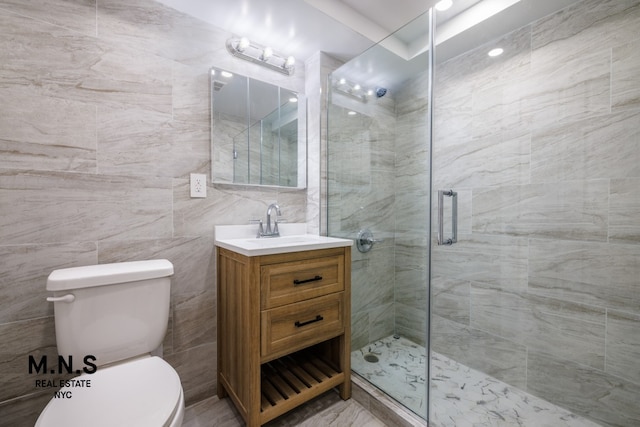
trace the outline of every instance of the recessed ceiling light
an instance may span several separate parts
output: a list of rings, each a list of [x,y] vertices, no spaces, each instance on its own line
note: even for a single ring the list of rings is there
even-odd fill
[[[221,75],[224,77],[228,78],[233,77],[233,74],[229,72],[225,71],[221,71]]]
[[[444,11],[449,9],[452,6],[453,2],[452,0],[440,0],[435,6],[436,10],[440,11]]]
[[[347,114],[352,116],[358,114],[354,111],[348,111],[348,112]]]
[[[488,55],[491,57],[496,57],[500,55],[504,52],[504,49],[500,48],[494,48],[488,52]]]

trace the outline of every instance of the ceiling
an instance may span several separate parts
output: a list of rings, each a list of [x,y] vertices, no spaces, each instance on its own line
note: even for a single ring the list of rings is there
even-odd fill
[[[215,25],[238,36],[244,36],[260,44],[270,46],[285,56],[293,55],[300,61],[304,61],[317,51],[323,51],[343,61],[349,60],[388,36],[428,10],[438,0],[157,0],[162,3]],[[445,25],[458,21],[457,30],[448,29],[447,40],[456,39],[456,49],[451,53],[439,52],[439,57],[456,55],[472,41],[476,44],[488,41],[487,37],[499,35],[567,6],[576,0],[454,0],[453,8],[445,12],[437,12],[439,35],[444,35]],[[417,31],[405,33],[411,40],[387,40],[390,50],[404,51],[416,40],[425,39],[428,29],[421,26]],[[493,19],[490,25],[482,25],[487,19],[488,14],[500,10],[513,12],[498,20]],[[474,26],[491,27],[486,36],[479,38],[481,31],[469,31]],[[478,14],[476,20],[470,17]],[[407,57],[406,52],[399,55]],[[473,22],[483,18],[480,22]],[[470,36],[464,37],[467,32]]]
[[[342,24],[303,0],[157,0],[162,3],[210,23],[237,36],[244,36],[264,46],[270,46],[276,51],[285,56],[293,55],[298,62],[303,62],[316,52],[323,51],[343,61],[352,58],[375,43],[346,25]],[[408,3],[417,1],[401,0]],[[335,0],[325,0],[330,3]]]
[[[426,48],[428,40],[428,20],[425,12],[439,0],[156,0],[171,7],[210,23],[237,36],[244,36],[262,45],[271,47],[284,56],[294,55],[297,61],[303,62],[316,52],[322,51],[345,62],[358,56],[377,43],[385,49],[370,50],[369,55],[383,55],[374,62],[397,72],[397,63],[406,69]],[[436,12],[436,41],[438,62],[460,54],[563,8],[578,0],[453,0],[452,8],[444,12]],[[373,69],[379,79],[386,71]]]

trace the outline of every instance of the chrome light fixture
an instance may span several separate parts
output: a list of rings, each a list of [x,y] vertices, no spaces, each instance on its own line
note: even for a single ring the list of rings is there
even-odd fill
[[[291,56],[286,57],[277,53],[270,47],[261,45],[251,41],[245,37],[240,38],[232,37],[226,41],[226,47],[231,54],[239,58],[244,59],[290,76],[295,72],[295,58]]]
[[[349,81],[344,78],[341,78],[333,82],[333,90],[341,94],[356,100],[360,102],[365,103],[375,98],[382,98],[387,93],[387,89],[382,87],[374,87],[366,88],[357,83]]]

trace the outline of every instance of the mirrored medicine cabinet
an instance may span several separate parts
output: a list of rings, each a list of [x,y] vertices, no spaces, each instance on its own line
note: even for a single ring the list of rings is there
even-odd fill
[[[210,79],[211,103],[211,135],[212,183],[280,187],[306,188],[306,153],[307,145],[306,122],[307,111],[305,98],[302,94],[271,84],[216,68],[211,68]]]

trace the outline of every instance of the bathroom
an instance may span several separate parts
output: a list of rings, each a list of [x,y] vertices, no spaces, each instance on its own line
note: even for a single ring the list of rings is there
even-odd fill
[[[44,284],[49,273],[55,269],[101,263],[164,258],[174,263],[169,330],[163,344],[164,357],[179,373],[188,407],[216,394],[216,313],[214,225],[241,224],[264,216],[268,205],[277,200],[287,221],[307,223],[310,232],[325,233],[332,211],[326,198],[326,108],[319,90],[328,74],[344,62],[320,52],[297,63],[294,76],[284,76],[231,56],[224,45],[230,33],[152,0],[14,2],[0,0],[1,73],[0,155],[0,324],[1,358],[0,425],[32,425],[51,395],[35,388],[26,368],[28,355],[56,355],[53,313]],[[637,361],[639,341],[639,247],[639,96],[638,68],[640,5],[637,1],[585,1],[546,25],[568,23],[558,35],[576,42],[576,55],[596,45],[595,60],[579,66],[583,73],[575,84],[560,71],[541,105],[548,108],[569,98],[575,104],[536,110],[539,121],[575,114],[576,129],[559,129],[568,134],[592,123],[598,131],[584,151],[550,153],[561,165],[538,160],[538,173],[550,178],[532,182],[529,197],[536,198],[535,191],[560,190],[542,202],[552,211],[554,195],[565,196],[569,210],[585,205],[593,209],[582,216],[556,219],[584,224],[553,248],[543,234],[559,231],[551,224],[512,254],[506,266],[516,270],[532,269],[540,279],[559,257],[580,254],[552,279],[558,287],[544,289],[542,281],[535,282],[540,295],[537,306],[514,292],[459,276],[438,283],[442,304],[433,301],[440,339],[476,315],[485,325],[469,333],[492,332],[491,299],[509,302],[500,308],[508,317],[511,307],[530,310],[534,316],[544,311],[545,297],[578,296],[563,308],[574,334],[554,336],[562,343],[578,341],[585,324],[597,324],[588,345],[574,350],[589,356],[576,369],[590,380],[575,387],[594,401],[579,399],[569,403],[585,409],[610,390],[616,397],[602,405],[600,421],[615,425],[635,425],[640,417],[625,401],[638,402],[640,377]],[[193,199],[189,194],[189,174],[211,172],[209,74],[212,65],[308,94],[307,190],[207,185],[207,198]],[[457,182],[435,182],[460,187],[460,238],[477,226],[500,234],[490,215],[508,216],[513,191],[492,195],[501,203],[495,212],[486,205],[483,217],[473,223],[464,192],[475,186],[459,177]],[[507,165],[509,156],[519,165],[507,181],[514,187],[519,176],[533,174],[525,164],[529,141],[509,146],[505,139],[506,154],[496,155]],[[592,120],[604,111],[624,115],[622,130],[601,128]],[[612,277],[614,268],[627,274],[609,295],[590,278]],[[396,229],[384,229],[365,223],[384,241],[372,250],[390,251]],[[597,150],[599,138],[628,141],[613,157]],[[569,37],[582,21],[607,24],[608,33],[585,32]],[[453,246],[433,253],[451,264],[469,260]],[[424,334],[427,302],[425,308],[401,334]],[[526,344],[513,337],[517,328],[502,331],[516,356],[527,353]],[[450,100],[465,121],[464,91],[453,83],[461,96]],[[477,172],[484,190],[495,189],[490,173]],[[484,106],[485,117],[509,108],[495,102]],[[458,356],[470,366],[470,357],[487,349],[474,343],[470,352]],[[510,99],[527,93],[505,85],[500,96]],[[611,70],[622,75],[622,90],[612,92]],[[510,375],[526,369],[522,358],[512,358]],[[504,128],[519,116],[513,109],[496,125]],[[508,238],[518,239],[528,225],[522,220]],[[484,159],[473,156],[465,168],[477,171]],[[580,318],[571,318],[580,304],[592,308]],[[395,269],[400,252],[411,252],[414,241],[398,246]],[[352,49],[358,54],[375,43],[364,40]],[[364,258],[357,259],[354,246],[354,272],[369,262]],[[539,357],[534,362],[557,367],[556,359]],[[582,156],[585,166],[571,171],[572,159]],[[580,370],[581,366],[607,365],[608,369]],[[481,304],[459,309],[474,296]],[[505,245],[495,256],[506,256],[511,250]],[[524,267],[523,260],[536,256],[537,262]],[[451,123],[454,129],[465,129],[467,123]],[[611,408],[625,416],[610,419]],[[492,79],[508,79],[511,69]],[[588,89],[601,96],[580,97]],[[424,232],[420,219],[408,218]],[[415,315],[414,307],[395,307]],[[589,242],[585,247],[574,245],[581,239]],[[378,201],[389,202],[389,198],[379,194]],[[520,34],[520,43],[532,35]],[[382,100],[394,99],[391,91]],[[376,307],[382,313],[389,305]],[[592,304],[594,298],[606,304]]]

